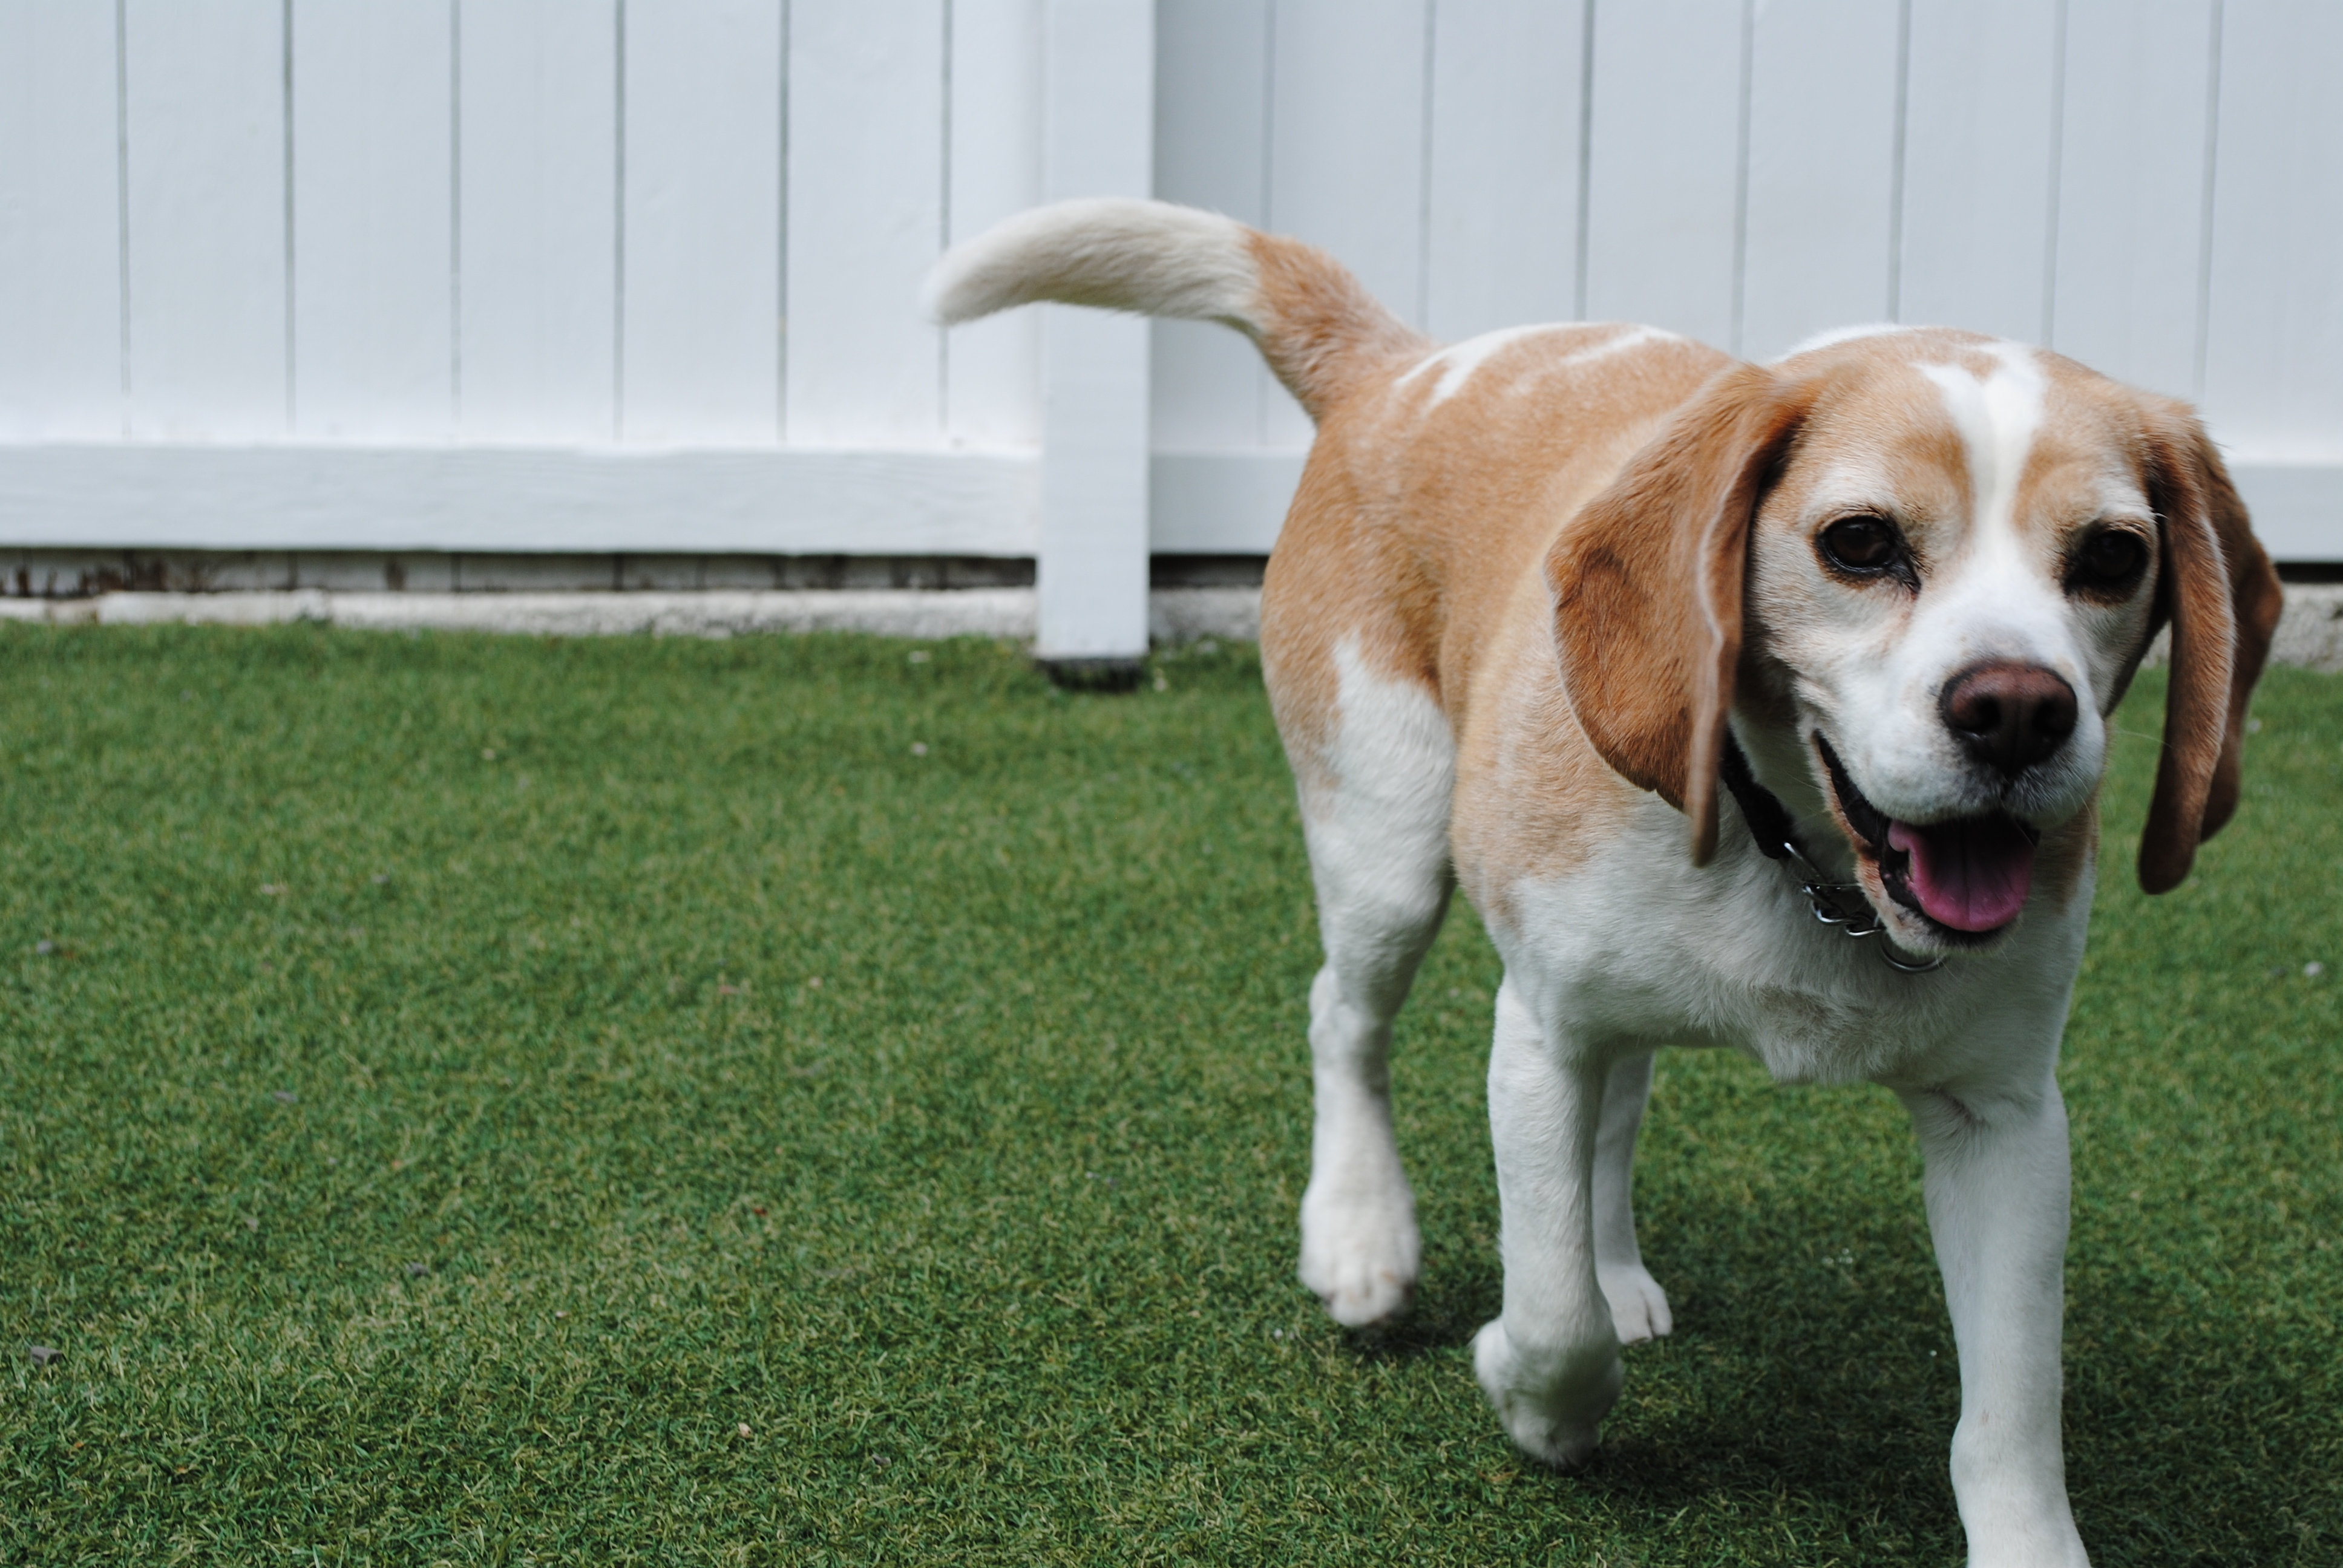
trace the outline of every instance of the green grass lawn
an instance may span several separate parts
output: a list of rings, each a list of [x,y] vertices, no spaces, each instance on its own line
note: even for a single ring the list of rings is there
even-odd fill
[[[0,1563],[1950,1563],[1961,1544],[1945,1467],[1957,1383],[1906,1126],[1884,1091],[1775,1090],[1751,1063],[1714,1053],[1664,1058],[1639,1175],[1646,1256],[1675,1303],[1676,1336],[1628,1352],[1629,1385],[1588,1474],[1555,1478],[1513,1453],[1472,1382],[1466,1340],[1500,1299],[1482,1081],[1496,962],[1460,906],[1401,1020],[1396,1096],[1428,1244],[1423,1293],[1403,1329],[1360,1338],[1329,1324],[1292,1275],[1309,1111],[1302,1024],[1315,934],[1291,794],[1249,648],[1166,658],[1162,688],[1120,698],[1059,693],[1003,647],[842,638],[566,642],[323,632],[5,629],[0,710]],[[2337,972],[2343,962],[2343,679],[2277,670],[2262,689],[2244,810],[2181,891],[2151,902],[2129,880],[2163,689],[2148,677],[2123,716],[2098,918],[2065,1057],[2077,1161],[2067,1340],[2069,1483],[2097,1563],[2330,1564],[2343,1558],[2343,1220]]]

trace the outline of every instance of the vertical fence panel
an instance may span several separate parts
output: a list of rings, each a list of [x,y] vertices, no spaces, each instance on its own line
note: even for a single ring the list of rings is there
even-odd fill
[[[1271,226],[1332,251],[1392,310],[1410,322],[1421,322],[1423,309],[1426,45],[1429,0],[1279,0],[1275,16],[1267,203]],[[1272,402],[1265,421],[1268,446],[1307,447],[1313,431],[1297,403],[1282,396]]]
[[[1639,0],[1597,5],[1590,137],[1585,316],[1592,319],[1640,320],[1727,347],[1733,336],[1743,67],[1743,0]]]
[[[2343,291],[2338,291],[2338,251],[2343,251],[2343,99],[2335,90],[2338,61],[2343,61],[2343,9],[2321,0],[2231,0],[2225,9],[2204,405],[2219,436],[2257,457],[2298,461],[2343,461]]]
[[[286,430],[287,387],[286,61],[281,0],[225,0],[198,7],[178,0],[129,0],[126,11],[129,390],[132,430],[141,437],[168,440],[269,438]]]
[[[945,15],[941,0],[793,0],[790,21],[787,378],[789,437],[804,443],[927,444],[940,430],[942,351],[937,330],[918,317],[918,285],[938,254],[943,232]]]
[[[1154,193],[1161,198],[1214,210],[1257,226],[1267,224],[1269,51],[1272,0],[1161,0],[1158,7]],[[1259,447],[1270,397],[1283,398],[1250,343],[1222,326],[1186,322],[1159,322],[1153,327],[1151,399],[1154,445],[1169,450],[1232,449]]]
[[[2057,8],[2036,0],[1913,0],[1899,317],[1905,321],[1957,327],[2034,342],[2045,334],[2056,111]]]
[[[782,0],[628,0],[625,32],[624,258],[621,432],[628,440],[662,445],[769,446],[779,438]]]
[[[397,5],[350,5],[344,0],[294,0],[293,17],[293,422],[296,436],[317,440],[446,440],[453,427],[453,9],[447,0],[406,0]]]
[[[1047,306],[1043,325],[1044,428],[1041,549],[1037,565],[1038,654],[1059,660],[1123,659],[1144,654],[1148,646],[1150,455],[1148,324],[1137,317]],[[1152,0],[1046,0],[1044,191],[1048,199],[1145,195],[1152,176],[1154,9]]]
[[[0,438],[116,437],[123,429],[117,108],[117,40],[114,9],[80,0],[0,0]]]
[[[1816,331],[1888,317],[1899,66],[1898,7],[1875,0],[1776,0],[1755,12],[1752,37],[1745,242],[1740,352],[1770,360]]]
[[[2194,397],[2199,313],[2213,0],[2069,0],[2051,344],[2104,373],[2171,395]]]
[[[1433,22],[1424,326],[1437,338],[1453,341],[1500,327],[1570,317],[1575,307],[1585,0],[1518,9],[1447,0],[1436,7]]]
[[[956,0],[951,9],[949,240],[956,244],[1039,202],[1041,189],[1041,16],[1039,0]],[[1014,311],[957,329],[947,338],[946,428],[951,441],[981,446],[1030,446],[1041,439],[1040,312]]]
[[[467,438],[495,442],[606,442],[615,436],[617,364],[617,14],[613,0],[461,0],[459,41],[458,404],[461,432]]]

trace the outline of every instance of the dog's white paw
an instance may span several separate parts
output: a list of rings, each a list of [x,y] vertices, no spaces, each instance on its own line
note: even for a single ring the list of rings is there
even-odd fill
[[[1393,1181],[1366,1191],[1342,1191],[1314,1181],[1306,1191],[1301,1211],[1302,1245],[1299,1275],[1304,1284],[1320,1297],[1332,1318],[1347,1327],[1363,1327],[1387,1322],[1405,1312],[1419,1277],[1421,1242],[1413,1214],[1412,1195],[1403,1179],[1393,1172]]]
[[[1500,1319],[1485,1324],[1474,1337],[1473,1353],[1476,1376],[1515,1444],[1531,1456],[1565,1473],[1584,1467],[1598,1444],[1600,1421],[1616,1400],[1624,1382],[1624,1370],[1614,1342],[1594,1343],[1578,1350],[1523,1354],[1514,1348]]]
[[[1628,1265],[1597,1265],[1597,1279],[1611,1311],[1617,1338],[1623,1345],[1666,1336],[1672,1330],[1672,1316],[1665,1292],[1645,1268],[1639,1263]]]

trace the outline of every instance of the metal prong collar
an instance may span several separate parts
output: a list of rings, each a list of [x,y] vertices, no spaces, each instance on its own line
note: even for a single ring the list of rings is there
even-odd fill
[[[1876,950],[1889,966],[1904,973],[1926,973],[1942,967],[1942,957],[1914,963],[1898,956],[1884,922],[1857,883],[1833,882],[1788,839],[1782,840],[1785,858],[1795,864],[1799,875],[1799,884],[1818,923],[1837,928],[1845,937],[1858,940],[1877,936],[1884,939]],[[1850,909],[1845,900],[1852,897],[1854,908]]]

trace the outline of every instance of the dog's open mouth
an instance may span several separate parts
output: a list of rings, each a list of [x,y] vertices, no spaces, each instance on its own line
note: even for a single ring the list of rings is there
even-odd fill
[[[1882,812],[1857,790],[1826,740],[1817,731],[1815,742],[1843,815],[1877,866],[1885,892],[1902,907],[1954,933],[1980,937],[1996,930],[2016,918],[2030,890],[2038,831],[2018,819],[1998,812],[1923,825],[1897,820]]]

